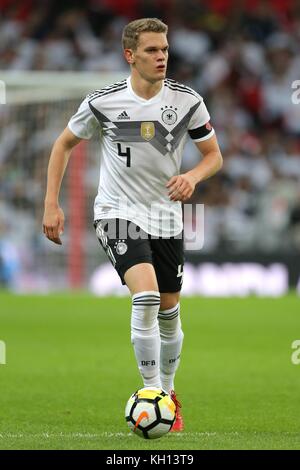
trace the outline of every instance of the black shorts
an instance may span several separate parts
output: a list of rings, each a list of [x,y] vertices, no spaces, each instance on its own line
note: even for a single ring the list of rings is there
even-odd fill
[[[183,234],[168,238],[154,237],[146,233],[138,226],[132,222],[122,219],[103,219],[94,221],[94,227],[95,227],[98,240],[121,278],[122,284],[125,284],[124,275],[129,268],[140,263],[150,263],[154,266],[160,293],[180,291],[182,286],[184,261],[183,242]]]

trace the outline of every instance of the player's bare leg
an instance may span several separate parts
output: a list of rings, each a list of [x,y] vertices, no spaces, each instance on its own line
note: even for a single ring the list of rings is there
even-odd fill
[[[124,280],[132,295],[133,295],[139,292],[150,290],[159,292],[155,271],[153,265],[149,263],[140,263],[133,266],[127,270],[124,276]]]
[[[125,274],[124,279],[132,295],[131,339],[134,349],[139,369],[144,383],[144,387],[161,387],[159,367],[160,359],[160,338],[158,322],[158,314],[160,306],[160,295],[154,269],[151,263],[140,263],[128,269]]]
[[[175,307],[178,303],[180,298],[180,292],[174,292],[176,293],[171,292],[173,293],[161,293],[161,299],[160,310],[163,310],[161,311]]]
[[[184,335],[181,326],[179,297],[180,299],[180,292],[173,293],[161,293],[161,304],[158,317],[161,341],[160,370],[160,374],[162,386],[165,390],[169,392],[176,406],[176,419],[172,428],[172,431],[183,431],[183,419],[180,411],[181,405],[176,396],[174,389],[174,379],[176,371],[179,365],[181,349]]]

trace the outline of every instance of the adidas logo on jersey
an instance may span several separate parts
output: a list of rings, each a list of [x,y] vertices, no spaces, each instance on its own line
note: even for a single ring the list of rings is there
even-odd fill
[[[130,118],[127,113],[128,112],[124,111],[119,115],[118,115],[117,119],[119,120],[123,120],[130,119]]]

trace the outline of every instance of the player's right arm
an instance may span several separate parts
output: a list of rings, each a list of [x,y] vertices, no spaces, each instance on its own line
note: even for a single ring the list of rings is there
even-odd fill
[[[59,194],[62,181],[72,150],[82,139],[73,134],[68,127],[67,127],[56,140],[53,146],[49,160],[47,176],[47,187],[45,199],[43,223],[43,231],[46,237],[53,242],[60,245],[62,244],[60,237],[64,230],[64,215],[63,211],[59,205]]]

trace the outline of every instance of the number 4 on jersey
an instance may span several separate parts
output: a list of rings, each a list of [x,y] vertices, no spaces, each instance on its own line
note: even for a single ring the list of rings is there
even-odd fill
[[[119,143],[117,143],[118,151],[118,155],[122,157],[126,157],[127,158],[126,162],[126,166],[129,167],[131,166],[131,154],[130,147],[126,147],[126,151],[124,152],[122,152],[121,144]]]
[[[180,285],[181,283],[182,285],[183,279],[183,274],[182,265],[180,265],[182,264],[178,265],[178,270],[177,277],[181,277]]]

